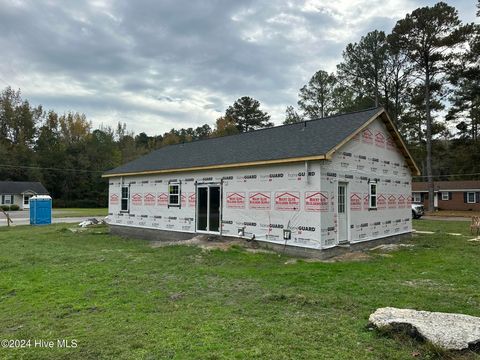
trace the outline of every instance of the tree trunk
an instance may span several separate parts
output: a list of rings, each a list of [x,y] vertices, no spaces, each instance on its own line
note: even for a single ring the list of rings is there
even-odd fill
[[[429,196],[428,203],[428,211],[434,211],[434,187],[432,169],[432,125],[430,103],[430,73],[427,67],[425,77],[425,97],[426,119],[426,134],[427,156],[427,172],[428,192]]]

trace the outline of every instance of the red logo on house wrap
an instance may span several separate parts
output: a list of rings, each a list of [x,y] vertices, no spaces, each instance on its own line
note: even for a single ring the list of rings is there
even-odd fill
[[[245,208],[245,192],[227,192],[226,195],[226,204],[227,208]]]
[[[386,204],[387,200],[385,196],[383,194],[379,194],[377,198],[377,208],[380,209],[384,209],[386,208]]]
[[[363,202],[363,208],[364,210],[368,210],[369,208],[369,195],[368,193],[364,193]]]
[[[375,145],[378,147],[384,148],[385,146],[385,137],[383,133],[381,132],[377,132],[375,135]]]
[[[142,195],[137,193],[132,196],[132,205],[142,205]]]
[[[185,195],[183,194],[181,194],[181,206],[184,207],[186,206],[187,200]]]
[[[387,149],[391,150],[395,150],[396,146],[395,147],[395,143],[392,137],[388,136],[390,137],[387,137],[386,143]]]
[[[155,196],[153,195],[154,194],[148,193],[144,195],[144,205],[149,206],[154,206],[155,204]]]
[[[392,194],[388,197],[388,207],[391,208],[395,208],[396,206],[396,196]]]
[[[407,206],[410,206],[412,203],[412,197],[410,194],[407,198]]]
[[[270,209],[271,207],[271,202],[270,193],[268,192],[252,192],[250,193],[249,194],[249,208],[254,209]]]
[[[168,204],[168,195],[165,193],[160,193],[157,197],[157,205],[160,206],[167,206]]]
[[[352,193],[350,196],[350,209],[353,211],[361,211],[362,209],[362,200],[361,196],[357,193]]]
[[[404,208],[405,206],[406,200],[404,196],[403,195],[399,195],[398,200],[398,207],[400,208]]]
[[[362,141],[365,143],[372,144],[373,142],[373,135],[371,131],[372,130],[366,129],[362,132]]]
[[[119,196],[116,194],[112,194],[110,197],[110,204],[115,205],[117,205],[119,202]]]
[[[305,211],[318,212],[327,212],[328,210],[329,204],[328,197],[328,193],[324,192],[305,192]]]
[[[299,211],[300,207],[300,192],[275,192],[275,210],[284,211]]]
[[[188,201],[189,207],[195,207],[196,203],[196,193],[190,193],[188,197]]]

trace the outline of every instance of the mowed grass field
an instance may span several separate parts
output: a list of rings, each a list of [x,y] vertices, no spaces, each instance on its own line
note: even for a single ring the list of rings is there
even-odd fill
[[[54,208],[52,214],[54,218],[75,217],[81,217],[85,216],[94,217],[103,217],[107,216],[108,212],[108,208]]]
[[[28,226],[0,229],[0,339],[77,340],[77,348],[46,348],[0,349],[0,359],[413,359],[457,358],[480,359],[475,352],[445,353],[407,336],[382,333],[368,328],[368,317],[377,307],[391,306],[435,311],[454,312],[480,316],[480,242],[468,242],[468,223],[418,220],[414,224],[415,229],[437,231],[432,235],[417,235],[410,242],[416,246],[386,255],[374,254],[370,259],[356,262],[287,262],[288,257],[275,254],[250,253],[239,247],[226,251],[204,251],[197,247],[178,246],[151,248],[146,241],[123,239],[108,235],[105,227],[95,228],[83,233],[72,233],[65,224],[33,228]],[[447,232],[462,233],[462,236],[448,236]]]

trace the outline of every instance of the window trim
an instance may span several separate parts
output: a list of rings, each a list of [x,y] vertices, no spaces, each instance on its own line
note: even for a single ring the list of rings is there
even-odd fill
[[[470,204],[475,204],[476,202],[476,193],[474,192],[467,192],[467,203]],[[473,194],[473,201],[470,201],[470,194]]]
[[[120,209],[121,212],[125,212],[128,213],[130,209],[130,185],[128,185],[122,184],[121,189]],[[123,209],[123,201],[126,200],[126,209]],[[127,189],[127,197],[124,197],[124,189]]]
[[[444,201],[448,201],[449,199],[449,192],[441,192],[441,200]]]
[[[181,206],[181,182],[169,182],[168,185],[168,207],[176,207],[180,208]],[[171,193],[171,188],[169,187],[173,187],[176,186],[178,187],[178,192],[176,193]],[[171,202],[171,196],[177,196],[177,203]]]
[[[412,197],[412,201],[415,203],[420,203],[422,202],[422,198],[421,193],[418,192],[414,192]]]
[[[378,185],[376,180],[369,180],[369,184],[368,182],[369,188],[369,210],[377,210],[377,206],[378,188],[377,184]],[[375,194],[372,194],[372,190],[373,186],[375,189]],[[372,200],[375,199],[375,204],[376,205],[372,206]]]
[[[14,195],[10,194],[2,194],[1,197],[1,205],[13,205],[14,203]],[[9,203],[5,202],[6,198],[9,197],[10,201]]]

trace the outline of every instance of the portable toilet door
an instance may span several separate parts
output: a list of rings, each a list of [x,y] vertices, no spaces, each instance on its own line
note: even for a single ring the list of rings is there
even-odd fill
[[[36,195],[30,198],[30,225],[44,225],[51,224],[52,216],[52,200],[50,196],[46,195]]]

